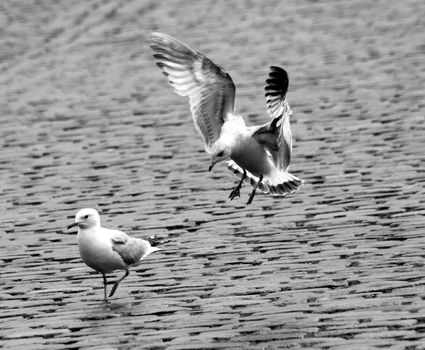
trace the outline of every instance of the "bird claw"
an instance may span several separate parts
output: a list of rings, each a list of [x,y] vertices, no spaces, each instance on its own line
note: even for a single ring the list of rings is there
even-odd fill
[[[231,192],[229,196],[230,200],[232,200],[236,197],[240,197],[240,189],[241,188],[238,187],[234,188]]]

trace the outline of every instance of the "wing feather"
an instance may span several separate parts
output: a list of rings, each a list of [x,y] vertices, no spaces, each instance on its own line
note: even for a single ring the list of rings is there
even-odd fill
[[[287,72],[283,69],[275,66],[270,67],[269,77],[266,81],[265,89],[266,91],[265,95],[266,99],[267,110],[271,118],[273,119],[282,115],[284,107],[284,103],[286,102],[286,94],[288,89],[289,83]]]
[[[284,69],[273,66],[270,69],[269,77],[266,81],[265,91],[266,103],[268,113],[273,120],[268,123],[259,127],[252,135],[259,143],[263,144],[270,153],[274,163],[277,168],[286,171],[289,167],[291,159],[292,147],[292,135],[290,125],[290,118],[291,112],[289,104],[286,99],[286,95],[289,83],[288,75]]]
[[[116,231],[113,237],[111,237],[112,246],[112,250],[118,253],[125,263],[130,266],[133,265],[138,264],[142,258],[147,252],[148,246],[145,241],[140,239],[134,238],[128,236],[124,233],[120,231]]]
[[[204,140],[206,150],[209,151],[214,143],[220,136],[222,125],[226,120],[229,113],[233,113],[235,93],[235,86],[230,76],[221,68],[216,65],[205,56],[191,49],[181,42],[169,35],[162,33],[152,33],[148,39],[150,46],[155,53],[153,56],[158,66],[167,78],[170,84],[178,95],[188,97],[194,124]]]

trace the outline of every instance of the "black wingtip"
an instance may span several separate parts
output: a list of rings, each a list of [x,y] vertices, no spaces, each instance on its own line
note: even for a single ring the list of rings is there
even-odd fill
[[[155,247],[165,242],[159,237],[155,235],[153,235],[149,237],[146,240],[150,243],[152,247]]]
[[[269,75],[270,79],[276,79],[289,82],[289,79],[288,74],[286,70],[280,67],[275,66],[271,66],[270,69]]]
[[[286,70],[280,67],[276,66],[270,66],[270,73],[275,72],[282,74],[287,76],[287,74]]]
[[[283,97],[285,96],[288,90],[289,84],[289,79],[286,70],[280,67],[274,66],[270,66],[270,70],[268,79],[266,80],[266,84],[265,88],[266,92],[266,96],[273,96],[280,95]]]

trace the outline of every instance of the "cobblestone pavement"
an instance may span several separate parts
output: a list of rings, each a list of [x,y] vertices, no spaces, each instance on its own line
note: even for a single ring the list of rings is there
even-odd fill
[[[333,1],[131,1],[69,1],[3,0],[0,5],[0,173],[1,213],[0,349],[304,349],[425,349],[424,190],[425,81],[424,6],[423,0]],[[191,121],[187,101],[174,94],[153,62],[144,35],[156,30],[172,34],[225,67],[237,84],[237,108],[252,124],[266,122],[263,88],[269,65],[281,65],[289,71],[294,143],[292,171],[307,181],[298,193],[281,199],[259,194],[251,206],[244,205],[251,189],[243,186],[241,198],[230,202],[226,196],[238,180],[221,165],[208,174],[209,159]],[[95,207],[101,212],[104,226],[119,228],[139,238],[156,233],[167,240],[161,251],[148,257],[120,286],[110,305],[102,303],[102,279],[83,264],[77,250],[75,233],[63,230],[81,207]]]

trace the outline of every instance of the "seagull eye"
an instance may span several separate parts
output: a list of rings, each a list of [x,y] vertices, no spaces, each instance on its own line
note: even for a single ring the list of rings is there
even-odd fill
[[[82,218],[87,219],[89,218],[89,217],[88,213],[87,215],[86,215]]]
[[[224,155],[224,151],[220,151],[217,155],[218,157],[222,157]]]

